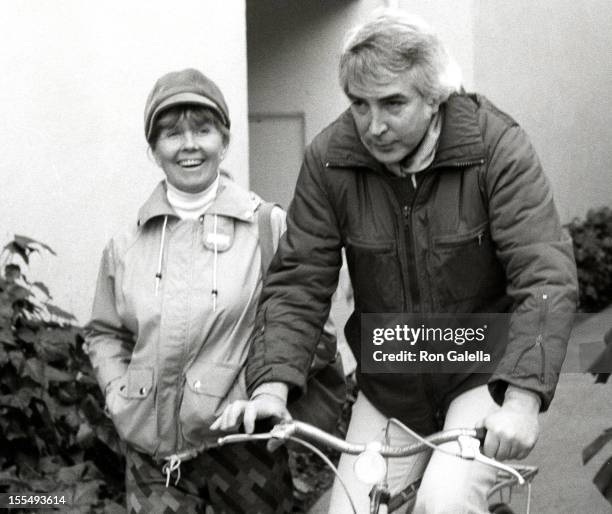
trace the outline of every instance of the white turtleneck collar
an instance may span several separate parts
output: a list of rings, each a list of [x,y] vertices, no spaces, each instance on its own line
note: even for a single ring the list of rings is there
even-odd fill
[[[211,185],[203,191],[198,193],[190,193],[182,191],[178,189],[166,181],[167,189],[167,197],[168,201],[181,219],[196,219],[206,211],[215,198],[218,190],[219,180],[219,173]]]
[[[440,137],[442,125],[442,115],[439,109],[431,120],[426,133],[414,152],[398,163],[388,164],[387,169],[397,176],[402,177],[410,176],[413,184],[416,188],[416,179],[415,174],[426,169],[430,166],[434,159]]]

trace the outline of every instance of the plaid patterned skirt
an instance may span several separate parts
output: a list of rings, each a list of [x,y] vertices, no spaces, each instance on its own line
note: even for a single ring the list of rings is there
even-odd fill
[[[180,469],[180,480],[175,485],[176,473],[172,476],[166,488],[166,476],[162,471],[162,465],[147,456],[128,448],[126,459],[126,500],[128,513],[165,514],[177,513],[252,514],[281,514],[290,513],[292,509],[292,484],[286,450],[283,446],[271,453],[266,449],[266,441],[229,445],[204,452],[194,459],[182,463]]]

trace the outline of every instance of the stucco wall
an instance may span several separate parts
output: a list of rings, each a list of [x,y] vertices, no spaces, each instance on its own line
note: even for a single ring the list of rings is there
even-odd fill
[[[305,112],[305,137],[309,142],[318,131],[332,121],[347,105],[337,80],[337,64],[344,32],[356,23],[363,14],[385,3],[380,0],[349,1],[345,0],[302,0],[298,2],[280,2],[276,0],[248,0],[247,5],[247,20],[249,104],[250,113],[262,113]]]
[[[178,0],[172,4],[159,0],[143,2],[76,0],[14,0],[3,2],[0,23],[3,49],[0,53],[2,122],[0,128],[2,155],[0,162],[0,241],[3,245],[15,232],[42,240],[55,249],[59,257],[34,258],[32,275],[48,283],[58,305],[73,311],[82,322],[88,318],[101,250],[112,233],[136,216],[137,210],[163,174],[149,158],[143,134],[143,107],[147,95],[157,77],[165,72],[190,66],[201,68],[219,83],[226,96],[233,122],[231,148],[225,164],[242,184],[247,182],[248,150],[245,17],[245,0]]]
[[[472,0],[434,0],[430,2],[369,0],[352,1],[344,0],[302,0],[298,2],[281,2],[277,0],[249,0],[247,4],[249,81],[249,110],[255,113],[273,112],[278,113],[304,111],[306,125],[305,135],[308,142],[348,105],[338,84],[337,71],[339,56],[345,32],[363,20],[375,8],[390,5],[418,14],[434,25],[463,70],[465,82],[470,88],[472,81],[473,46],[472,41]]]
[[[612,13],[609,0],[560,0],[541,2],[526,0],[501,1],[477,0],[474,23],[475,51],[474,81],[478,90],[484,93],[515,118],[529,133],[553,185],[561,217],[565,222],[575,216],[583,216],[589,207],[612,204],[611,164],[612,160],[612,127],[610,120],[612,109],[612,60],[609,55],[612,44]]]
[[[430,0],[425,2],[421,0],[397,0],[397,6],[406,11],[420,16],[432,26],[445,44],[449,52],[459,65],[462,71],[463,83],[468,90],[473,88],[474,56],[473,24],[474,16],[474,0]]]

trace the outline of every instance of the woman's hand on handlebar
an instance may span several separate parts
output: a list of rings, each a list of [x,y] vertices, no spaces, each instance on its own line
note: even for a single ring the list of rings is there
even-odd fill
[[[285,421],[292,420],[291,416],[287,409],[285,401],[280,396],[264,392],[256,394],[250,401],[239,400],[232,403],[227,406],[222,414],[215,420],[211,426],[211,430],[221,430],[226,431],[234,429],[242,422],[247,433],[253,433],[256,420],[270,417]]]

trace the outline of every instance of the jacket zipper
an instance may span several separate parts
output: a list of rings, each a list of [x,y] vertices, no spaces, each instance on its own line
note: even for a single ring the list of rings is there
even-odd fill
[[[543,343],[545,335],[546,323],[546,319],[548,312],[548,296],[546,293],[542,293],[542,305],[540,310],[539,331],[538,335],[536,339],[536,343],[540,349],[541,361],[540,380],[541,384],[545,382],[545,358],[546,360],[545,349]]]
[[[545,368],[546,352],[543,343],[545,334],[546,320],[548,309],[548,294],[543,293],[541,297],[541,304],[539,314],[538,332],[534,344],[522,350],[517,358],[516,363],[513,369],[513,374],[521,360],[526,353],[535,348],[539,348],[541,361],[539,379],[541,383],[545,383]]]
[[[383,180],[388,195],[394,208],[396,215],[396,228],[398,240],[403,243],[402,247],[406,249],[409,243],[406,239],[405,234],[404,217],[407,213],[409,217],[411,208],[405,205],[403,209],[399,203],[387,180]],[[410,275],[409,267],[407,262],[406,255],[401,250],[403,249],[398,247],[397,254],[401,264],[402,274],[402,282],[404,295],[403,302],[403,306],[406,311],[414,310],[414,306],[409,279]]]
[[[464,239],[460,240],[442,241],[438,240],[433,242],[436,245],[446,247],[446,248],[458,246],[462,246],[472,241],[476,241],[480,247],[482,245],[486,231],[485,229],[482,229],[477,232]]]
[[[417,257],[416,250],[417,246],[414,228],[414,206],[421,188],[421,187],[417,187],[412,202],[411,206],[407,209],[410,234],[410,247],[409,249],[412,253],[412,269],[408,269],[408,271],[412,276],[409,278],[413,279],[410,283],[415,285],[410,290],[413,303],[413,311],[415,306],[418,306],[418,313],[423,312],[420,304],[421,300],[421,296],[419,276],[418,255]]]

